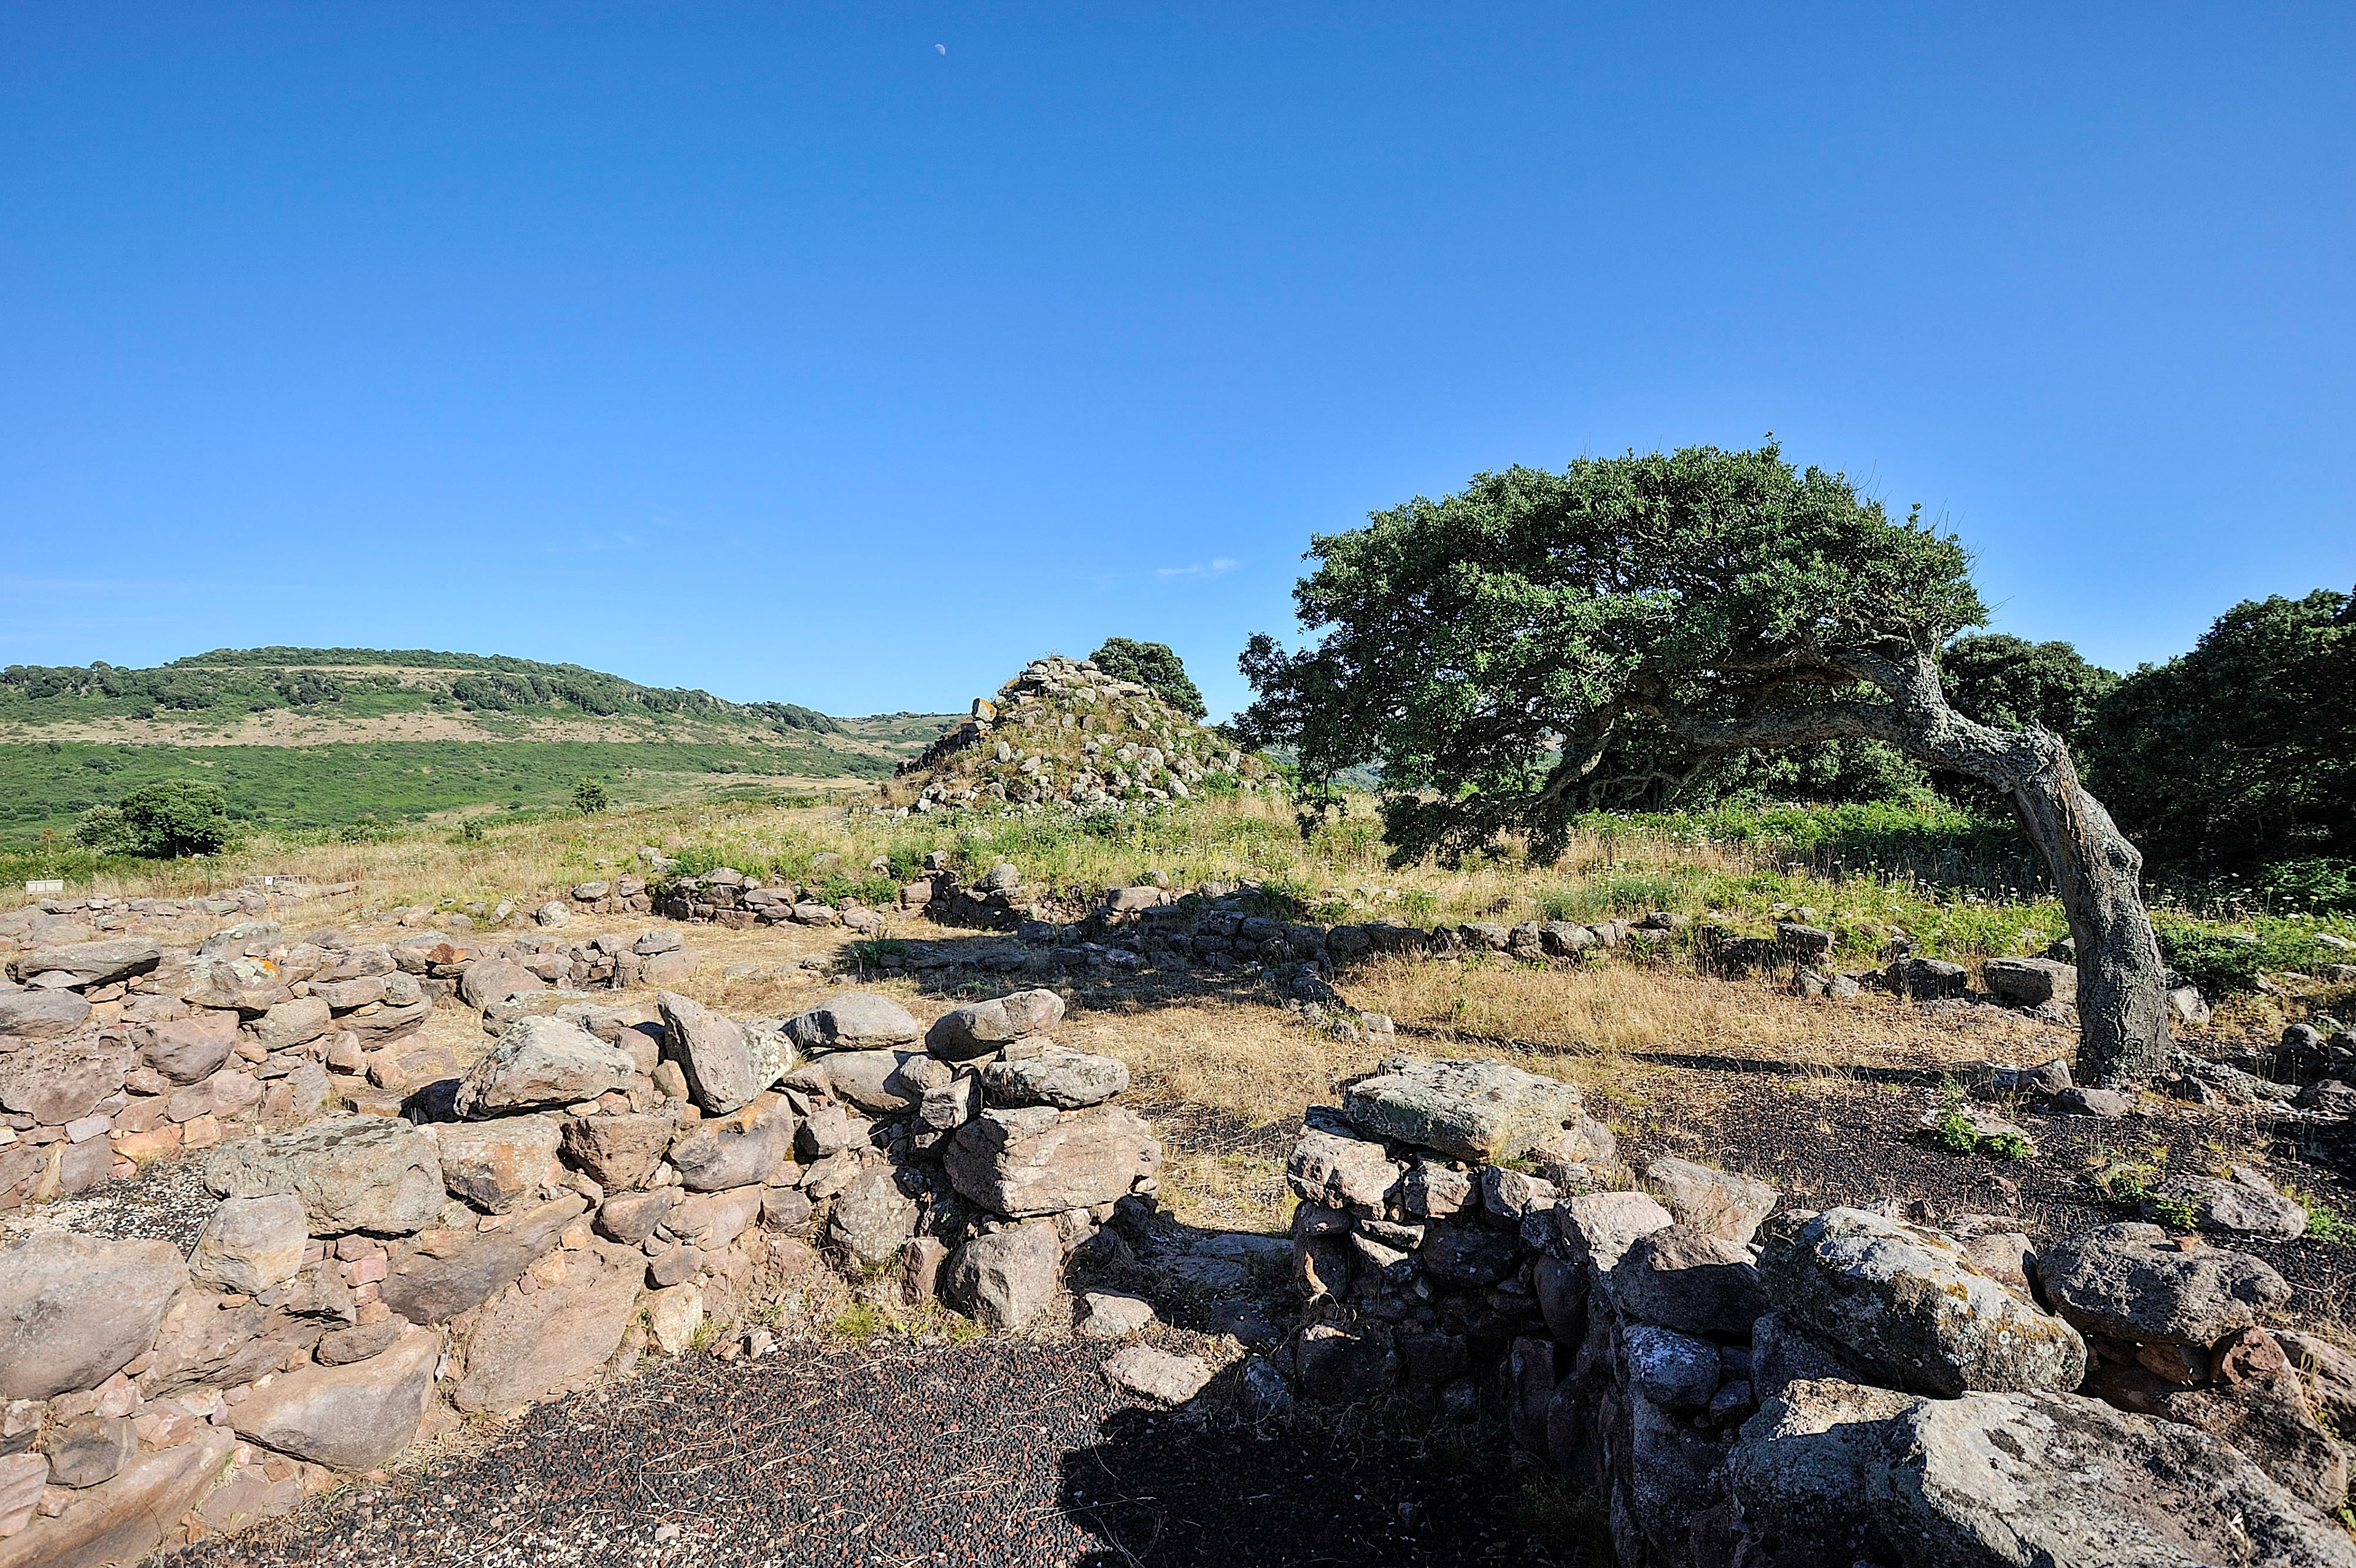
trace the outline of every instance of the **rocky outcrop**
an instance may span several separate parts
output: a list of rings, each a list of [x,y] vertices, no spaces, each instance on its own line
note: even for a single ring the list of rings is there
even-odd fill
[[[335,1116],[296,1131],[241,1141],[218,1148],[203,1166],[206,1186],[219,1198],[250,1198],[290,1192],[303,1202],[313,1234],[331,1236],[358,1232],[386,1235],[410,1234],[432,1223],[440,1211],[444,1186],[434,1140],[413,1125],[373,1116]]]

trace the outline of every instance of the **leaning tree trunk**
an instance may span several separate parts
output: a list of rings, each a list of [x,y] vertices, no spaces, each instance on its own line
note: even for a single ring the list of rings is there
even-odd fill
[[[2147,1083],[2166,1066],[2169,1051],[2164,965],[2139,887],[2141,856],[2081,782],[2065,743],[2044,729],[1998,730],[1963,716],[1946,703],[1934,658],[1925,650],[1851,652],[1826,666],[1886,693],[1890,701],[1836,700],[1716,722],[1697,718],[1656,690],[1636,704],[1694,743],[1714,750],[1786,746],[1855,737],[1879,738],[1926,763],[1968,774],[2009,795],[2027,832],[2048,863],[2076,946],[2081,1043],[2076,1073],[2094,1085],[2126,1088]]]
[[[2074,939],[2081,1039],[2077,1068],[2078,1077],[2103,1087],[2134,1087],[2152,1080],[2165,1066],[2169,1046],[2164,965],[2139,887],[2141,853],[2120,833],[2104,805],[2084,789],[2065,744],[2041,731],[2029,731],[2018,738],[2008,778],[1987,780],[2008,787],[2022,826],[2046,859]]]

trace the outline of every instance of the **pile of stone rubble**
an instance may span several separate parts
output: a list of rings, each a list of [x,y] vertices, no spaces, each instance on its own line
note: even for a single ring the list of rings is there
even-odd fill
[[[850,991],[789,1019],[734,1020],[677,993],[659,992],[652,1019],[609,1008],[516,1018],[480,1060],[399,1117],[345,1113],[220,1144],[202,1158],[202,1180],[217,1200],[190,1257],[167,1243],[37,1230],[0,1250],[0,1568],[65,1568],[134,1559],[159,1543],[286,1512],[306,1493],[381,1465],[471,1412],[505,1412],[609,1375],[645,1350],[769,1354],[777,1340],[747,1321],[763,1306],[785,1318],[816,1292],[884,1288],[900,1304],[937,1297],[995,1328],[1026,1323],[1056,1296],[1068,1260],[1112,1226],[1143,1233],[1162,1151],[1147,1124],[1115,1101],[1128,1084],[1122,1064],[1054,1043],[1064,1005],[1051,991],[1026,991],[953,1009],[926,1029],[889,997]]]
[[[1290,1161],[1303,1321],[1283,1350],[1246,1373],[1330,1403],[1398,1394],[1428,1406],[1466,1411],[1494,1397],[1517,1442],[1608,1500],[1614,1552],[1625,1568],[1793,1568],[1813,1564],[2356,1564],[2356,1545],[2331,1518],[2348,1488],[2347,1455],[2333,1432],[2356,1430],[2356,1358],[2268,1321],[2290,1292],[2260,1259],[2138,1223],[2107,1225],[2038,1252],[2002,1218],[1967,1215],[1936,1227],[1883,1210],[1783,1211],[1768,1185],[1677,1159],[1654,1160],[1635,1188],[1572,1087],[1498,1063],[1393,1059],[1308,1119]]]
[[[1148,809],[1210,789],[1258,790],[1269,778],[1268,764],[1174,709],[1146,687],[1108,677],[1094,663],[1051,656],[1033,662],[999,690],[997,700],[976,699],[969,720],[947,732],[920,756],[902,765],[874,812],[896,817],[953,809],[1022,814],[1056,806],[1089,809]]]

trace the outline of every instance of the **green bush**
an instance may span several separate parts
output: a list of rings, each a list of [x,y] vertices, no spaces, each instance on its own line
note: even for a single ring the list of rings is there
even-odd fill
[[[218,785],[194,781],[166,781],[142,786],[127,793],[116,805],[94,807],[83,816],[75,836],[87,846],[145,857],[167,859],[219,852],[230,843],[232,831],[224,794]]]
[[[611,804],[609,791],[600,780],[584,776],[575,785],[570,800],[573,809],[584,816],[596,815],[606,811]]]
[[[1108,676],[1146,686],[1173,709],[1197,721],[1208,712],[1199,691],[1186,673],[1179,656],[1166,645],[1111,636],[1090,658]]]

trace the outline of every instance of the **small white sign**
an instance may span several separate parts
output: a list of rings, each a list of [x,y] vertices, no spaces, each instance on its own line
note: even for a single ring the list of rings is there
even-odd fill
[[[24,881],[24,891],[28,894],[60,894],[66,890],[64,879],[36,879]]]

